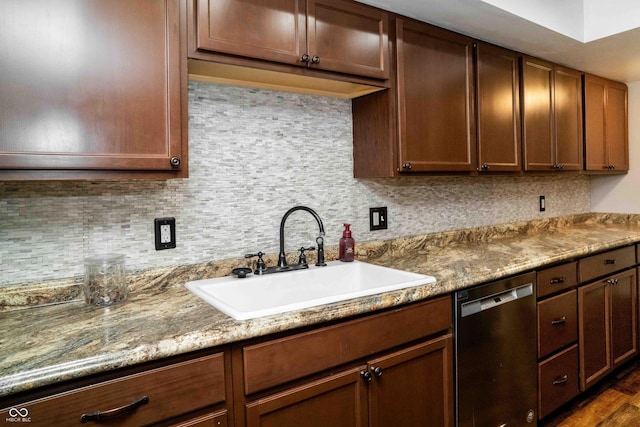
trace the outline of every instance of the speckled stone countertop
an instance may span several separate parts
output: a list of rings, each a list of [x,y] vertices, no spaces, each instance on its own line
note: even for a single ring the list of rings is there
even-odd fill
[[[232,260],[134,273],[129,278],[131,293],[127,303],[106,308],[87,306],[79,297],[79,278],[39,285],[26,285],[0,289],[0,397],[75,378],[299,327],[347,317],[445,294],[470,286],[623,245],[640,242],[640,216],[625,215],[584,214],[575,216],[449,232],[357,244],[357,259],[369,262],[435,276],[438,283],[309,309],[245,321],[236,321],[208,305],[185,289],[184,284],[192,280],[226,275],[241,261]],[[328,248],[327,259],[335,259],[335,248]]]

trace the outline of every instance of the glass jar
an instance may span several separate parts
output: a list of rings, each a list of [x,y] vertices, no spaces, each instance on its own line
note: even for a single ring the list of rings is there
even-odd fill
[[[108,306],[120,302],[125,301],[128,295],[128,288],[126,280],[126,275],[124,255],[116,254],[108,254],[108,255],[92,257],[85,259],[85,271],[83,291],[85,296],[85,300],[87,304],[99,306]]]

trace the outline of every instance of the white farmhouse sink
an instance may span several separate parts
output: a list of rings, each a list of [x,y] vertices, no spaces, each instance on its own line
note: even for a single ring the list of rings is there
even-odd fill
[[[243,320],[301,309],[405,288],[435,283],[435,277],[393,269],[356,261],[348,263],[334,261],[328,263],[326,267],[310,266],[309,269],[258,276],[252,275],[242,279],[230,276],[219,278],[188,282],[185,286],[192,292],[216,308],[237,320]]]

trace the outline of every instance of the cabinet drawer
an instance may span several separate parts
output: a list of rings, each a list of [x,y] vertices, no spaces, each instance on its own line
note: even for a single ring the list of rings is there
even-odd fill
[[[578,386],[578,349],[576,344],[551,358],[539,364],[538,374],[539,388],[539,419],[544,417],[577,395],[579,391]]]
[[[281,338],[254,345],[247,346],[242,349],[244,370],[244,392],[249,394],[340,365],[451,328],[452,324],[451,297],[447,296],[371,316]]]
[[[578,265],[579,279],[581,283],[587,282],[599,277],[603,277],[612,273],[618,271],[628,268],[634,265],[636,260],[635,247],[632,246],[609,251],[588,257],[580,260]]]
[[[577,341],[577,292],[575,289],[550,298],[538,303],[537,307],[538,335],[538,356],[541,358],[573,342]]]
[[[25,408],[31,421],[39,425],[43,423],[49,426],[91,425],[93,423],[81,424],[81,416],[101,412],[101,422],[108,422],[109,411],[126,407],[146,396],[147,402],[139,405],[136,409],[122,410],[120,415],[114,416],[110,423],[122,426],[139,426],[153,423],[211,405],[225,401],[225,374],[223,352],[167,366],[55,395],[23,404],[19,409]],[[0,412],[1,419],[9,417],[8,411],[12,408]]]
[[[564,264],[545,269],[537,272],[537,297],[540,298],[550,294],[558,292],[562,290],[577,286],[577,263],[576,261]]]

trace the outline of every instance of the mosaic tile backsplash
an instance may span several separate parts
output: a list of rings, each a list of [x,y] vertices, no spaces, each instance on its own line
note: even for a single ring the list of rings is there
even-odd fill
[[[136,270],[236,258],[253,251],[278,253],[280,219],[286,210],[300,203],[315,209],[324,221],[327,245],[337,245],[345,221],[351,224],[356,243],[366,241],[590,212],[590,181],[588,177],[567,175],[556,177],[417,177],[393,179],[357,180],[352,177],[352,139],[351,102],[346,100],[194,82],[189,82],[189,130],[190,178],[163,182],[145,181],[104,182],[0,182],[0,286],[82,276],[84,258],[107,253],[125,253],[127,269]],[[317,227],[312,217],[304,212],[295,212],[287,222],[285,239],[288,252],[314,243]],[[153,220],[160,217],[176,217],[177,249],[155,251]],[[388,206],[388,230],[369,232],[369,207]],[[547,212],[538,212],[538,195],[546,195]]]

